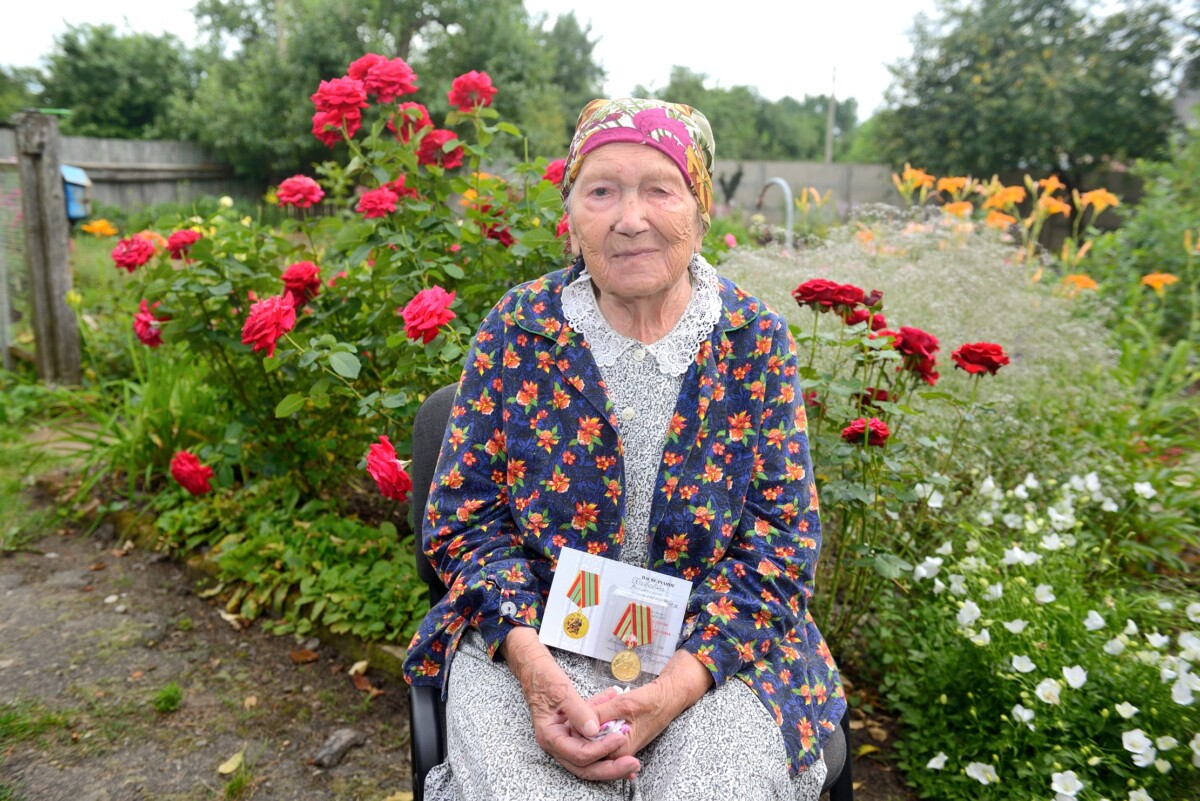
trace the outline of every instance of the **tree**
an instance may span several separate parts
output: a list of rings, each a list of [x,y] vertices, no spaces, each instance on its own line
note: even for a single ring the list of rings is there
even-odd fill
[[[205,145],[233,164],[240,174],[271,181],[327,158],[330,152],[310,135],[312,108],[309,98],[321,81],[343,75],[351,62],[369,51],[406,60],[418,74],[420,91],[414,99],[426,104],[437,119],[448,109],[446,92],[453,78],[472,69],[488,72],[499,91],[493,103],[503,116],[514,121],[529,138],[530,155],[562,156],[584,95],[594,96],[602,73],[592,60],[592,44],[571,14],[558,18],[552,31],[543,30],[544,19],[531,19],[520,0],[493,0],[485,4],[463,0],[201,0],[195,12],[206,41],[204,62],[209,65],[192,102],[175,102],[173,118],[180,133]],[[503,137],[497,144],[508,142],[516,153],[523,144]]]
[[[823,158],[828,96],[805,96],[803,103],[787,95],[774,103],[761,97],[753,87],[737,86],[727,89],[706,87],[707,76],[676,65],[671,71],[668,83],[662,90],[650,90],[643,86],[636,87],[635,94],[688,104],[702,111],[709,120],[717,145],[717,156],[722,159],[769,160],[819,160]],[[835,113],[835,154],[842,153],[857,124],[857,104],[853,98],[838,103]]]
[[[17,112],[37,104],[38,91],[42,80],[40,73],[36,68],[20,67],[0,67],[0,122],[8,121]]]
[[[1162,154],[1173,122],[1167,82],[1171,67],[1170,11],[1156,3],[1140,3],[1100,18],[1076,0],[945,0],[938,20],[918,16],[912,36],[914,55],[891,68],[895,78],[879,120],[878,140],[892,164],[908,162],[941,173],[988,175],[1007,170],[1058,172],[1077,184],[1082,170],[1113,161]]]
[[[85,25],[73,26],[56,39],[54,49],[49,58],[39,102],[44,105],[69,109],[72,113],[61,126],[65,134],[122,138],[150,138],[163,135],[167,112],[172,97],[190,98],[196,79],[196,68],[188,51],[176,36],[138,33],[120,34],[113,25]]]

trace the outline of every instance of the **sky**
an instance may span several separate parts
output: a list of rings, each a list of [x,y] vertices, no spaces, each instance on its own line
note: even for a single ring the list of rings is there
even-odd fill
[[[912,53],[908,33],[917,12],[933,13],[936,0],[897,0],[869,4],[847,0],[819,2],[764,0],[746,4],[747,14],[734,13],[739,3],[668,3],[657,0],[606,0],[584,4],[574,0],[525,0],[530,13],[546,13],[551,21],[559,14],[574,10],[582,25],[591,25],[591,37],[598,42],[593,54],[607,71],[606,96],[628,95],[639,84],[652,89],[665,87],[673,64],[707,75],[709,87],[753,86],[768,100],[828,93],[832,86],[838,98],[856,98],[861,120],[880,107],[891,78],[887,66]],[[0,65],[38,67],[68,23],[112,23],[120,30],[174,34],[189,45],[196,43],[196,26],[190,11],[196,0],[51,0],[21,7],[0,30]]]

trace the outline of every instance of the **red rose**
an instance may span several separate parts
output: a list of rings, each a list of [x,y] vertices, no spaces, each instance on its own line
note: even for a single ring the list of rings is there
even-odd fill
[[[498,222],[485,222],[490,218],[494,220],[492,207],[488,204],[484,204],[477,209],[483,218],[480,223],[481,231],[486,238],[493,239],[499,241],[506,247],[511,247],[515,240],[508,227],[501,227]]]
[[[445,169],[452,169],[462,165],[463,149],[460,145],[448,152],[443,151],[444,145],[457,138],[453,131],[442,129],[435,129],[426,133],[420,143],[418,150],[418,163],[422,165],[431,165],[435,164]]]
[[[556,228],[556,236],[560,238],[569,233],[569,226],[568,215],[564,212],[559,221]]]
[[[384,185],[393,192],[400,198],[408,197],[415,198],[419,196],[418,192],[415,188],[406,186],[406,174],[400,174],[396,179]]]
[[[859,394],[859,401],[861,405],[872,406],[879,402],[888,402],[892,400],[889,391],[872,387],[867,387],[863,392]]]
[[[199,232],[188,229],[173,232],[168,239],[166,247],[172,259],[181,259],[185,258],[192,245],[203,237]]]
[[[136,335],[141,342],[152,348],[156,348],[160,345],[162,340],[161,323],[171,319],[167,316],[155,316],[152,311],[160,305],[157,301],[151,306],[143,299],[140,304],[139,310],[134,316],[133,327]]]
[[[867,445],[879,447],[884,445],[890,433],[886,424],[877,418],[873,417],[868,420],[864,418],[859,418],[854,421],[841,432],[841,436],[844,441],[857,444],[861,444],[865,441]]]
[[[555,185],[560,185],[564,176],[565,166],[565,159],[557,159],[549,164],[542,176],[542,180],[548,181]]]
[[[313,117],[312,134],[328,147],[332,147],[342,140],[342,129],[344,125],[346,136],[353,138],[361,126],[361,112],[355,109],[349,111],[335,110],[318,110]]]
[[[447,293],[441,286],[434,286],[418,293],[401,311],[405,324],[405,331],[408,338],[415,341],[420,339],[424,345],[436,338],[439,328],[457,317],[449,308],[455,298],[455,292]]]
[[[414,102],[406,102],[398,105],[397,112],[388,122],[387,126],[396,136],[397,140],[407,143],[417,131],[427,127],[433,127],[433,123],[426,107],[422,104]]]
[[[316,181],[308,176],[296,175],[282,181],[276,192],[278,202],[283,206],[291,205],[300,208],[308,208],[319,202],[324,197],[324,192]]]
[[[816,390],[805,390],[802,394],[802,398],[805,406],[820,409],[824,407],[823,403],[819,398]]]
[[[360,109],[368,107],[366,92],[363,81],[349,77],[342,77],[327,81],[321,81],[318,90],[310,98],[318,111],[330,112],[334,111],[358,114]]]
[[[138,267],[143,265],[155,255],[155,249],[152,243],[140,236],[134,236],[127,239],[120,240],[111,253],[116,266],[125,269],[131,273]]]
[[[340,271],[329,279],[326,285],[331,288],[335,286],[336,282],[339,280],[347,277],[347,273],[344,271]]]
[[[308,261],[301,261],[288,266],[281,276],[286,288],[287,293],[291,295],[294,308],[300,308],[310,299],[319,293],[321,285],[318,266]]]
[[[935,354],[940,348],[938,341],[935,337],[920,329],[902,326],[895,335],[894,347],[904,356],[903,367],[918,374],[929,385],[935,385],[940,376],[935,370],[936,362]]]
[[[993,375],[1003,366],[1010,363],[1009,357],[1000,345],[992,343],[968,343],[953,351],[951,357],[956,366],[972,374],[979,374],[985,371]]]
[[[386,186],[366,191],[360,197],[356,210],[361,213],[367,218],[380,218],[396,211],[396,204],[399,198],[396,192]]]
[[[486,72],[479,72],[472,70],[454,79],[451,90],[447,94],[450,104],[465,112],[470,112],[481,106],[489,106],[497,91],[493,86],[490,78]]]
[[[818,311],[827,311],[835,307],[841,307],[848,310],[864,301],[865,294],[862,289],[852,285],[844,285],[825,279],[812,279],[797,286],[792,294],[798,305],[807,305]]]
[[[406,62],[399,58],[378,60],[367,72],[363,84],[366,91],[377,96],[377,101],[381,103],[389,103],[399,96],[413,93],[417,90],[416,75]]]
[[[187,451],[178,451],[172,458],[170,465],[170,471],[175,480],[189,492],[194,495],[201,495],[212,491],[209,481],[214,475],[213,469],[202,464],[196,456]]]
[[[386,57],[378,54],[368,53],[357,59],[350,64],[347,70],[347,77],[364,82],[371,68],[380,63],[388,61]]]
[[[266,350],[268,358],[274,355],[277,340],[294,327],[296,317],[293,296],[286,292],[279,296],[272,296],[253,304],[242,330],[242,344],[253,345],[252,351]]]
[[[872,331],[880,331],[886,328],[887,323],[884,315],[878,313],[872,314],[869,308],[856,308],[852,309],[846,308],[842,310],[842,317],[847,325],[853,325],[865,322],[870,321],[870,327]]]
[[[381,435],[379,443],[371,444],[367,458],[367,471],[375,481],[382,495],[387,498],[401,502],[406,500],[412,488],[411,479],[397,458],[395,450],[386,436]]]

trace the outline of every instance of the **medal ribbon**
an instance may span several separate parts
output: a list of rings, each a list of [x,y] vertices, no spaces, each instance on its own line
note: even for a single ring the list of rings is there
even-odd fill
[[[581,609],[596,605],[599,601],[599,575],[588,571],[581,570],[574,580],[567,592],[569,599]]]
[[[652,628],[652,610],[647,604],[630,603],[622,615],[613,633],[631,649],[652,642],[653,637]]]

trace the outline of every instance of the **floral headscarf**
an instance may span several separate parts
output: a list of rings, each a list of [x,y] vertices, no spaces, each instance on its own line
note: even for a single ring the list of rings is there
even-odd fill
[[[567,157],[561,188],[564,202],[578,176],[585,156],[602,145],[614,143],[633,143],[651,146],[671,159],[684,177],[700,207],[705,230],[709,228],[712,203],[712,169],[715,156],[715,147],[709,122],[703,114],[689,106],[652,99],[624,98],[615,100],[597,99],[590,102],[580,114]]]

